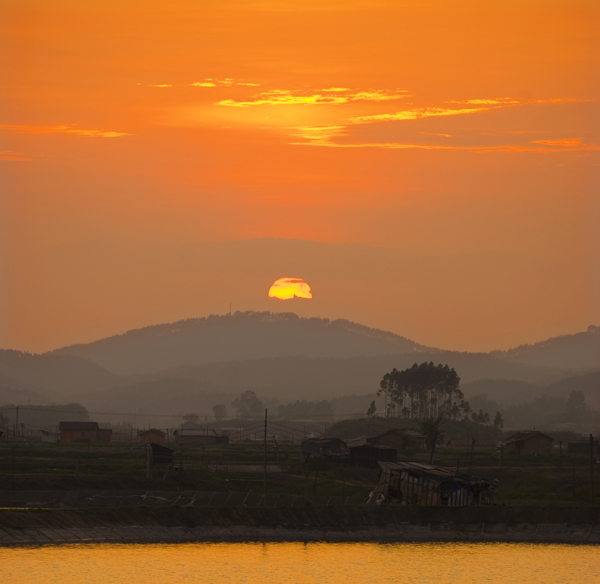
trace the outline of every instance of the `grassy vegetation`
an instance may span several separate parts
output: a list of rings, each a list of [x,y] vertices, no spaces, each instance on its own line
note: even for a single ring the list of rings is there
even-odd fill
[[[144,489],[167,490],[246,491],[263,493],[263,479],[264,445],[259,442],[249,442],[200,446],[175,446],[175,465],[182,464],[182,474],[175,473],[166,465],[154,465],[152,479],[146,479],[145,447],[140,444],[119,443],[107,444],[70,444],[12,443],[0,441],[0,483],[3,489],[50,490],[75,489]],[[529,501],[533,500],[590,502],[590,483],[589,456],[563,454],[562,460],[556,448],[551,457],[504,455],[501,465],[499,453],[494,449],[453,449],[438,447],[434,454],[434,463],[439,466],[483,477],[499,485],[498,498],[500,502]],[[367,496],[379,479],[379,470],[335,464],[318,457],[310,457],[307,463],[298,444],[282,443],[277,450],[270,444],[267,449],[267,465],[277,467],[282,472],[268,472],[267,493],[275,494]],[[400,459],[421,462],[430,462],[431,452],[402,452]],[[596,502],[600,504],[600,465],[595,464]]]

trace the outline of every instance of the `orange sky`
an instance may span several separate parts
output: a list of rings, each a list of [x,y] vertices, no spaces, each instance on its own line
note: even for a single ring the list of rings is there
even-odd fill
[[[398,332],[426,344],[464,350],[503,348],[600,324],[599,54],[600,4],[595,1],[266,1],[51,1],[5,0],[0,7],[1,60],[0,143],[0,347],[39,351],[164,321],[235,309],[286,310],[332,318],[341,317]],[[304,278],[313,290],[314,300],[280,303],[266,299],[270,284],[284,275]],[[249,241],[264,238],[299,239],[306,243]]]

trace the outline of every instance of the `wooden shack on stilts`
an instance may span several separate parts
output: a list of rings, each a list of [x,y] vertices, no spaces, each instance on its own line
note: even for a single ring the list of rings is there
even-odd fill
[[[379,483],[370,495],[368,504],[382,504],[463,506],[470,505],[488,505],[495,504],[496,487],[483,479],[475,476],[458,474],[448,469],[426,464],[406,462],[379,462],[381,473]]]

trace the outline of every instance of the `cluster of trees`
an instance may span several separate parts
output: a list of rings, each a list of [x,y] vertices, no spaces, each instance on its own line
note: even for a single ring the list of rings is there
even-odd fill
[[[419,364],[415,363],[411,368],[400,371],[393,369],[390,373],[386,373],[381,381],[378,396],[385,397],[385,417],[399,417],[412,419],[421,418],[435,418],[441,416],[453,420],[461,418],[470,413],[470,407],[459,387],[460,379],[455,370],[447,365],[434,365],[432,361]]]

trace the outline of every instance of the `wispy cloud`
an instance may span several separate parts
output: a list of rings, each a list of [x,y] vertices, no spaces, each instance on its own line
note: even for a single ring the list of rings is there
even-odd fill
[[[4,150],[0,152],[0,161],[30,161],[34,159],[27,157],[22,153],[10,150]]]
[[[407,120],[413,120],[430,117],[449,116],[470,114],[483,112],[492,109],[488,107],[472,108],[463,108],[457,109],[451,108],[429,107],[425,107],[388,114],[389,113],[352,117],[349,121],[355,124],[377,122]]]
[[[329,88],[318,90],[313,93],[307,93],[296,90],[283,90],[277,89],[261,93],[248,100],[235,100],[231,99],[219,101],[216,105],[243,108],[265,105],[311,105],[342,104],[355,101],[382,101],[397,100],[406,97],[406,90],[376,90],[354,91],[347,88]]]
[[[521,102],[512,98],[495,98],[491,99],[473,99],[462,101],[451,101],[447,103],[458,103],[472,105],[497,105],[504,104],[508,105],[515,104],[520,104]]]
[[[549,146],[553,146],[565,148],[576,148],[583,145],[580,139],[574,138],[569,139],[560,139],[538,140],[534,140],[529,143]]]
[[[422,131],[418,133],[422,135],[445,137],[449,138],[454,136],[451,134],[440,133],[422,132]]]
[[[7,129],[31,133],[57,133],[70,134],[88,137],[94,137],[113,138],[134,135],[129,133],[112,131],[96,130],[90,130],[80,129],[65,125],[57,126],[27,126],[5,125],[1,125],[0,129]]]
[[[384,122],[406,120],[413,120],[430,117],[464,115],[480,113],[502,108],[540,104],[559,104],[588,102],[593,100],[573,98],[556,98],[532,100],[522,100],[505,97],[506,98],[482,99],[472,99],[461,101],[450,101],[445,103],[478,107],[464,107],[460,108],[450,107],[424,107],[392,113],[358,116],[350,118],[349,122],[354,124]]]
[[[154,85],[150,85],[150,87],[161,88],[173,87],[173,85],[171,84],[152,84]]]
[[[205,78],[203,81],[199,81],[191,83],[190,86],[197,87],[214,87],[223,86],[227,87],[234,86],[244,86],[257,87],[261,84],[252,82],[236,81],[232,78],[218,79],[209,78]]]
[[[600,151],[600,146],[583,143],[579,140],[557,140],[552,144],[547,144],[547,140],[540,143],[534,141],[523,145],[513,145],[509,144],[489,146],[481,145],[450,145],[388,142],[376,143],[342,143],[334,142],[330,139],[344,134],[347,128],[342,126],[336,135],[332,133],[329,138],[325,135],[320,136],[315,134],[314,139],[310,139],[310,133],[305,132],[303,136],[310,141],[302,143],[292,143],[297,145],[302,144],[312,146],[321,146],[337,148],[370,148],[400,150],[460,151],[468,151],[478,153],[491,153],[495,152],[518,153],[530,152],[535,153],[546,153],[592,151]]]
[[[331,145],[334,138],[339,138],[347,133],[348,127],[343,125],[318,125],[314,126],[301,126],[292,128],[294,131],[293,136],[309,141],[301,143],[304,144],[327,146]]]

